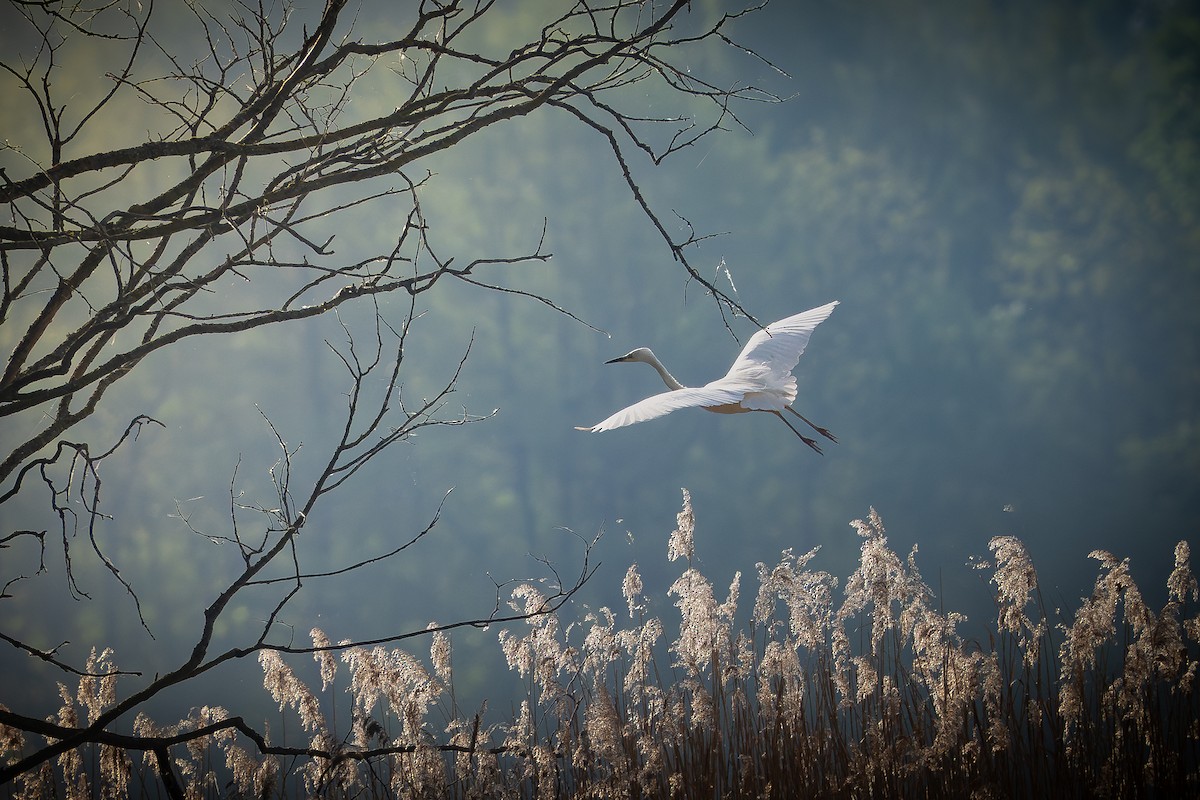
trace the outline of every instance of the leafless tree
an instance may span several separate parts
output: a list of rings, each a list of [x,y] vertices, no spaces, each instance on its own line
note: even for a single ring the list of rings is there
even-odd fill
[[[310,577],[296,553],[296,539],[316,505],[393,444],[425,426],[458,425],[474,418],[444,413],[457,370],[433,398],[410,407],[399,394],[405,340],[413,314],[389,322],[377,302],[382,295],[418,296],[447,279],[525,295],[504,285],[505,266],[549,258],[544,248],[461,261],[450,255],[420,203],[431,157],[510,119],[553,109],[591,130],[687,277],[708,289],[724,311],[741,309],[690,265],[686,252],[697,236],[673,237],[642,193],[630,163],[635,156],[656,162],[737,121],[730,103],[773,99],[754,87],[723,88],[680,66],[678,54],[703,45],[733,46],[728,23],[753,7],[704,22],[687,1],[547,2],[547,21],[503,53],[488,52],[478,33],[497,12],[491,0],[429,0],[402,6],[407,33],[392,41],[368,41],[341,0],[328,0],[318,18],[303,21],[300,9],[240,0],[219,14],[199,2],[186,4],[186,30],[202,32],[200,52],[183,56],[172,32],[181,26],[153,2],[11,0],[6,24],[23,45],[2,62],[6,119],[18,121],[0,154],[0,266],[3,272],[0,324],[8,350],[0,382],[0,413],[8,429],[0,459],[0,509],[25,493],[46,492],[62,530],[0,529],[0,549],[8,550],[0,576],[0,599],[15,595],[54,557],[61,558],[73,592],[72,545],[78,535],[137,605],[138,593],[92,534],[102,511],[99,465],[156,419],[139,414],[102,446],[71,438],[116,383],[137,374],[145,357],[195,336],[231,335],[356,307],[375,315],[371,331],[330,345],[346,369],[349,403],[321,473],[302,488],[290,472],[291,454],[281,435],[274,503],[246,508],[231,485],[229,541],[238,549],[241,568],[206,608],[191,652],[174,667],[75,727],[25,717],[0,707],[0,723],[52,742],[0,768],[0,783],[22,775],[83,744],[106,744],[157,753],[167,791],[178,789],[166,753],[189,738],[119,736],[112,727],[165,689],[260,651],[313,652],[272,638],[279,615]],[[252,641],[221,651],[212,649],[214,628],[234,597],[252,588],[276,592],[273,609]],[[338,219],[375,208],[400,221],[388,247],[351,263],[340,260],[334,246]],[[59,85],[81,52],[106,68],[99,90],[59,95]],[[8,634],[0,617],[0,638],[26,654],[85,678],[92,669]],[[635,105],[648,90],[675,98],[691,113],[652,119]],[[551,611],[570,597],[591,574],[586,557],[575,578],[561,581],[538,613]],[[134,144],[121,120],[135,106],[152,115],[158,127]],[[227,722],[268,751],[262,735],[236,717]],[[393,642],[429,632],[384,631],[376,641]],[[484,624],[502,619],[498,606],[490,615],[445,626]],[[401,546],[342,569],[397,555],[428,528]],[[367,91],[387,104],[351,103]]]

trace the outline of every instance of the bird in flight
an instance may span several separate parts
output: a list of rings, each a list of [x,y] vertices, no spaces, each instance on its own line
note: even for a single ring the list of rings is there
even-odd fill
[[[690,388],[684,386],[670,374],[649,348],[639,348],[606,363],[644,362],[656,370],[670,390],[650,397],[621,410],[596,425],[576,428],[583,431],[600,432],[654,419],[680,409],[698,407],[717,413],[769,412],[780,418],[804,442],[818,453],[823,452],[815,440],[803,434],[781,413],[786,411],[796,416],[819,434],[836,443],[837,439],[826,429],[812,423],[791,406],[797,395],[797,381],[791,372],[798,362],[816,326],[829,317],[839,302],[835,301],[772,323],[751,337],[725,376],[702,387]]]

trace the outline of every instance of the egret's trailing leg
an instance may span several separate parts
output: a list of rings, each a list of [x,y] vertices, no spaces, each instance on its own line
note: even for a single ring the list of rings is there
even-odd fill
[[[813,423],[793,408],[790,406],[786,406],[787,410],[794,414],[821,435],[836,443],[838,442],[835,436],[826,429],[818,426]]]
[[[785,423],[802,441],[819,454],[824,453],[815,440],[804,435],[797,429],[778,411],[772,411],[775,415]]]

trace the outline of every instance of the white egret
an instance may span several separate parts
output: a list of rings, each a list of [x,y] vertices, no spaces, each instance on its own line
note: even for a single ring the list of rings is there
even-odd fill
[[[791,374],[817,325],[829,317],[839,302],[835,301],[772,323],[751,337],[725,376],[698,388],[685,387],[670,374],[649,348],[639,348],[606,363],[642,362],[652,365],[671,391],[652,396],[619,411],[596,425],[577,428],[585,431],[600,432],[650,420],[684,408],[699,407],[717,413],[739,413],[763,411],[775,414],[809,446],[818,452],[822,452],[816,441],[802,434],[781,412],[785,410],[795,415],[821,435],[835,442],[836,438],[827,430],[812,423],[791,406],[797,395],[797,379]]]

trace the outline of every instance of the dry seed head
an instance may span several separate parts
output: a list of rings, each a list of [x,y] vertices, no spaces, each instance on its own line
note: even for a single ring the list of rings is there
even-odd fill
[[[631,564],[627,571],[622,584],[622,594],[628,606],[630,618],[634,618],[636,614],[645,611],[645,605],[642,596],[643,584],[636,562]]]
[[[992,581],[996,585],[1001,601],[1001,616],[999,621],[1000,629],[1018,633],[1023,616],[1023,609],[1037,588],[1037,575],[1024,544],[1015,536],[998,536],[990,540],[989,547],[997,561]]]
[[[605,685],[601,683],[585,712],[585,724],[591,746],[595,748],[600,755],[611,763],[619,763],[624,757],[622,736],[623,728],[621,719]]]
[[[315,660],[319,666],[322,683],[322,691],[326,690],[333,684],[337,669],[336,659],[330,649],[331,645],[323,631],[314,627],[310,632],[310,636],[316,651],[313,655]]]
[[[694,527],[695,523],[690,494],[687,489],[682,489],[683,497],[683,505],[681,511],[677,515],[677,526],[670,536],[668,550],[668,559],[672,562],[682,557],[690,563],[694,556]]]
[[[610,609],[603,607],[596,612],[587,614],[584,621],[592,624],[583,642],[584,670],[602,682],[605,670],[620,654],[614,632],[615,618]]]
[[[299,679],[276,651],[264,650],[259,653],[260,665],[264,673],[264,686],[279,705],[281,712],[287,707],[292,707],[297,711],[304,729],[310,732],[319,733],[327,728],[316,697],[308,687]]]
[[[663,627],[659,618],[650,618],[633,630],[618,632],[615,637],[616,642],[628,655],[624,681],[624,690],[633,703],[653,701],[653,709],[661,708],[661,690],[652,680],[653,673],[652,668],[653,648],[663,634]]]
[[[1180,541],[1176,546],[1174,553],[1174,567],[1167,584],[1172,599],[1180,603],[1186,603],[1189,597],[1194,601],[1200,599],[1200,587],[1190,567],[1190,547],[1186,541]]]
[[[77,700],[87,711],[86,720],[89,725],[98,718],[105,708],[116,702],[116,670],[112,660],[113,650],[107,647],[99,653],[93,647],[87,660],[85,670],[88,674],[81,677],[78,685]]]
[[[452,668],[452,649],[450,637],[445,631],[435,631],[432,635],[430,650],[431,663],[437,679],[447,686],[452,684],[453,673]],[[435,623],[430,623],[431,628]]]
[[[667,593],[678,598],[675,604],[680,610],[681,617],[679,638],[670,648],[677,656],[676,664],[687,669],[693,675],[701,674],[707,667],[714,652],[728,652],[732,616],[727,605],[718,605],[713,597],[711,585],[698,570],[689,567],[672,586]],[[736,603],[736,578],[732,589],[731,602]]]

